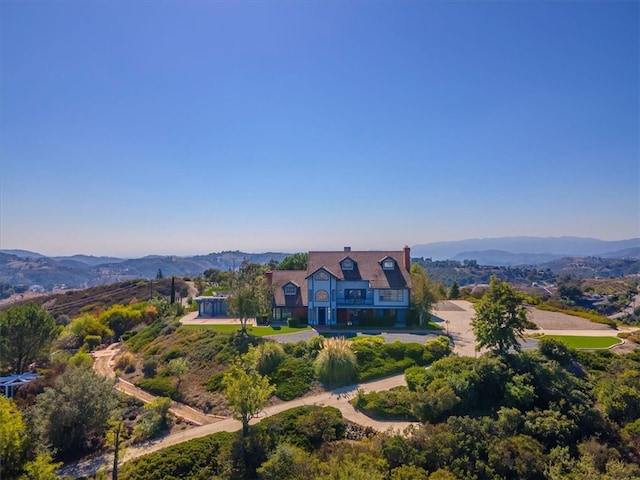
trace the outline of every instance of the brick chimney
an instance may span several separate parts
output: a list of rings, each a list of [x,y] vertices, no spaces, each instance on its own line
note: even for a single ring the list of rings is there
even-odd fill
[[[411,266],[410,247],[408,246],[404,246],[403,251],[403,260],[404,266],[407,271],[409,271]]]
[[[266,277],[269,284],[271,285],[272,283],[273,271],[267,271],[265,274]]]

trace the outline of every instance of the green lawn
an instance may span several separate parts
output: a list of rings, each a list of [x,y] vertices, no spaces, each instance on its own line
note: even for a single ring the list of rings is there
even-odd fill
[[[572,336],[550,335],[546,335],[538,338],[552,338],[563,342],[571,348],[580,349],[605,349],[622,342],[621,339],[614,337],[586,336]]]
[[[271,335],[277,335],[294,333],[298,333],[312,328],[308,326],[295,327],[281,326],[283,327],[261,326],[256,327],[249,325],[247,328],[248,334],[259,337]],[[200,329],[212,330],[222,332],[236,332],[240,331],[240,324],[225,324],[221,325],[211,324],[203,324],[201,325],[183,325],[182,328],[189,329]]]

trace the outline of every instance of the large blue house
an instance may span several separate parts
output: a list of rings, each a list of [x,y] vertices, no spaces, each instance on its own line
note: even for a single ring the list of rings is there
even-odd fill
[[[274,288],[273,315],[274,320],[296,317],[306,318],[310,325],[356,324],[367,319],[385,317],[394,320],[396,325],[404,325],[409,305],[411,282],[409,273],[410,263],[410,248],[406,247],[399,251],[353,251],[348,246],[342,251],[322,252],[324,251],[309,252],[307,271],[276,271],[268,273],[268,277]]]

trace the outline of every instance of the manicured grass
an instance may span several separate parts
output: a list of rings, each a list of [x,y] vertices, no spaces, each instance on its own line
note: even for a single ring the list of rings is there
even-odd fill
[[[538,338],[552,338],[561,341],[571,348],[580,349],[604,349],[621,343],[621,339],[614,337],[586,336],[572,336],[550,335],[546,335]]]
[[[273,335],[279,335],[283,334],[298,333],[310,329],[311,327],[305,325],[300,327],[276,326],[261,326],[255,327],[250,325],[246,327],[249,334],[258,337]],[[195,325],[191,324],[189,325],[182,325],[182,328],[187,329],[210,330],[221,332],[226,332],[231,333],[240,331],[241,328],[239,324],[222,324],[224,325],[209,324]]]

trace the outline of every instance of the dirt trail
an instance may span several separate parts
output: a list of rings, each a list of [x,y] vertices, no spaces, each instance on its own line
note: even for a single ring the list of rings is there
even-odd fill
[[[170,410],[175,416],[181,418],[187,422],[198,426],[210,424],[221,420],[221,418],[205,414],[187,405],[172,400],[172,407]],[[107,349],[95,352],[92,354],[94,358],[94,370],[100,375],[110,378],[115,378],[113,359],[119,352],[120,346],[119,342],[109,346]],[[117,378],[115,388],[120,391],[128,395],[136,397],[146,403],[152,402],[156,397],[149,393],[124,380]]]
[[[357,393],[359,388],[366,392],[387,390],[400,385],[405,385],[404,375],[397,375],[383,379],[357,385],[353,385],[286,402],[265,408],[261,415],[250,423],[254,424],[264,418],[298,406],[306,405],[329,406],[336,407],[341,411],[344,418],[364,426],[368,426],[378,431],[386,431],[390,430],[400,432],[410,425],[419,425],[415,422],[387,421],[374,420],[355,410],[349,402]],[[241,423],[235,419],[227,418],[213,423],[177,432],[156,440],[132,447],[128,447],[124,453],[123,462],[184,442],[222,431],[233,432],[241,429]],[[74,478],[92,475],[100,469],[112,464],[113,458],[111,454],[105,456],[84,460],[75,464],[63,467],[59,473]]]

